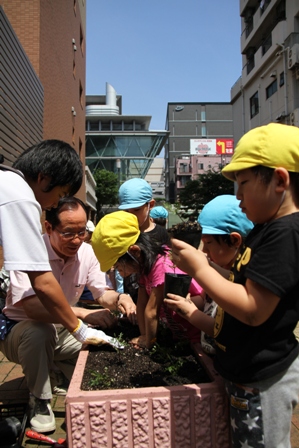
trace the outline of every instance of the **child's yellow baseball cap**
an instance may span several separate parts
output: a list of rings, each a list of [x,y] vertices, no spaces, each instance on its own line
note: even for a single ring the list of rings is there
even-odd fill
[[[95,229],[92,236],[91,243],[96,256],[99,262],[102,271],[108,271],[116,262],[119,258],[127,252],[131,245],[133,245],[137,240],[140,234],[137,217],[130,213],[123,211],[118,211],[106,215],[100,220]]]
[[[252,129],[241,138],[236,146],[235,151],[229,164],[222,169],[222,174],[230,180],[235,180],[235,172],[260,165],[272,168],[282,167],[291,172],[299,172],[299,127],[276,123],[270,123],[270,124]]]

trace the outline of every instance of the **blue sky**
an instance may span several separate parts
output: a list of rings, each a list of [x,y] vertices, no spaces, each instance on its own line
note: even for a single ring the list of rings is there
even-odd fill
[[[87,0],[87,37],[86,93],[97,95],[105,94],[108,81],[122,97],[122,112],[126,115],[152,115],[150,130],[165,129],[167,102],[205,102],[230,101],[230,89],[241,74],[242,65],[240,51],[240,39],[241,29],[238,0]]]

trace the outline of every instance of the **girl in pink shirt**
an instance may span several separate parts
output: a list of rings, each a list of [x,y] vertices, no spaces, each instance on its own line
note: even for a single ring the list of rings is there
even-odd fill
[[[137,319],[141,335],[130,342],[141,347],[149,348],[155,343],[158,329],[159,319],[166,320],[176,337],[187,338],[193,342],[200,341],[200,331],[174,311],[164,309],[164,283],[165,273],[183,273],[172,264],[170,248],[160,243],[156,239],[146,232],[140,233],[136,216],[126,212],[114,212],[103,217],[97,226],[92,239],[92,245],[103,270],[110,269],[113,264],[123,278],[134,273],[138,274],[138,282]],[[203,301],[201,297],[202,289],[192,278],[189,290],[191,298],[199,307],[203,309]]]

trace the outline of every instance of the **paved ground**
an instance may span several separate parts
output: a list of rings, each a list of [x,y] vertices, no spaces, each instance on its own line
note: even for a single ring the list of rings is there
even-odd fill
[[[17,406],[18,405],[27,403],[29,395],[25,380],[20,366],[8,361],[0,351],[0,410],[4,408],[4,405],[16,406],[15,409],[21,411],[23,406]],[[52,406],[56,419],[56,431],[49,436],[57,441],[60,438],[66,438],[65,415],[64,397],[55,397],[52,401]],[[292,448],[299,448],[299,405],[293,415],[292,423],[291,444]],[[27,438],[25,434],[23,441],[22,447],[27,448],[45,447],[50,445]],[[297,338],[299,341],[299,325],[298,325],[295,332]]]
[[[23,406],[19,404],[26,404],[29,398],[29,394],[24,377],[20,366],[8,361],[0,351],[0,409],[6,407],[3,405],[8,405],[9,415],[14,409],[17,413],[16,416],[20,419],[19,414],[22,410]],[[65,413],[64,397],[55,397],[52,401],[52,408],[56,418],[56,431],[48,436],[56,440],[60,438],[66,439]],[[22,446],[28,448],[51,446],[32,439],[28,439],[25,435]]]

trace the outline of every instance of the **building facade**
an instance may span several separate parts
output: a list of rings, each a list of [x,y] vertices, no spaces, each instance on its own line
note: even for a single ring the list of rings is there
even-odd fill
[[[104,169],[116,173],[119,179],[119,183],[122,183],[128,179],[136,177],[145,178],[151,164],[156,156],[160,154],[168,135],[168,131],[149,131],[151,116],[127,115],[122,115],[122,97],[116,94],[115,90],[110,84],[106,83],[106,95],[88,95],[86,98],[86,163],[93,174],[96,169]]]
[[[0,134],[0,152],[4,159],[4,163],[10,166],[21,153],[26,148],[43,139],[43,122],[44,92],[43,87],[32,65],[1,6],[0,7],[0,54],[4,56],[1,59],[0,95],[1,105]]]
[[[156,157],[151,164],[145,179],[151,185],[153,193],[153,196],[159,198],[165,198],[165,179],[164,158],[160,157]]]
[[[198,179],[198,176],[207,172],[207,171],[220,172],[222,168],[230,162],[233,151],[233,146],[231,149],[231,153],[225,153],[213,155],[184,155],[176,159],[176,165],[175,169],[176,179],[176,193],[179,194],[181,189],[183,189],[189,180],[194,180]],[[232,139],[229,140],[233,143]]]
[[[233,135],[232,108],[231,104],[226,102],[212,103],[202,103],[198,102],[186,103],[168,103],[167,110],[166,125],[169,135],[165,148],[165,191],[166,201],[175,202],[180,189],[183,188],[187,180],[193,179],[205,170],[205,167],[211,165],[211,167],[225,163],[229,162],[225,160],[233,153]],[[204,159],[208,157],[212,159],[208,162]]]
[[[231,89],[231,100],[233,108],[234,137],[236,141],[245,133],[252,128],[272,122],[277,122],[299,126],[299,0],[239,0],[239,4],[241,20],[241,31],[242,75]]]
[[[85,42],[86,28],[86,7],[85,0],[0,0],[0,5],[25,53],[41,85],[41,90],[43,98],[42,123],[42,136],[32,133],[31,145],[42,139],[59,139],[70,143],[78,153],[83,164],[85,163],[85,71],[86,49]],[[7,72],[8,79],[13,83],[13,78],[27,71],[23,64],[19,66],[11,66]],[[22,94],[15,97],[19,109],[26,114],[27,101],[24,87]],[[19,147],[21,151],[29,145],[29,141],[19,138]],[[85,200],[85,183],[78,194],[81,199]],[[5,94],[14,98],[15,92],[6,88]],[[37,121],[37,127],[41,123]],[[6,54],[7,49],[2,53]],[[7,42],[6,46],[11,43]]]

